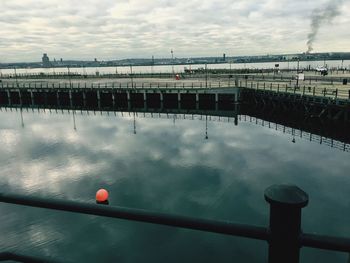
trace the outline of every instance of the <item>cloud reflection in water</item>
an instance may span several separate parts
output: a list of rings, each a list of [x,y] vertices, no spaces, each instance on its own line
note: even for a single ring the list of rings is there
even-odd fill
[[[40,114],[23,112],[25,127],[21,128],[19,112],[1,112],[0,136],[1,191],[15,191],[26,194],[93,202],[95,191],[102,186],[110,190],[110,204],[115,205],[142,208],[193,216],[231,220],[248,223],[267,225],[268,206],[263,199],[263,191],[267,186],[277,183],[295,183],[310,193],[311,201],[309,207],[305,209],[304,230],[317,231],[326,234],[350,235],[350,231],[343,211],[349,211],[349,203],[346,197],[350,185],[343,172],[349,169],[348,154],[306,141],[294,144],[284,134],[247,123],[239,123],[238,127],[232,123],[208,122],[209,140],[204,139],[206,121],[194,120],[176,120],[175,125],[173,119],[151,119],[135,117],[137,135],[133,134],[134,120],[132,115],[124,117],[104,114],[75,115],[76,131],[73,127],[72,115],[46,112]],[[266,243],[193,231],[103,218],[0,204],[2,237],[0,244],[1,248],[40,253],[57,257],[64,255],[67,259],[83,262],[109,261],[134,262],[147,260],[153,262],[219,262],[243,261],[248,258],[250,262],[261,262],[266,256]],[[306,252],[304,258],[317,258],[317,262],[342,259],[342,255],[317,252],[312,253]],[[336,196],[329,194],[330,187],[338,187]],[[333,215],[324,214],[324,207],[332,208]],[[316,225],[313,218],[320,218]]]

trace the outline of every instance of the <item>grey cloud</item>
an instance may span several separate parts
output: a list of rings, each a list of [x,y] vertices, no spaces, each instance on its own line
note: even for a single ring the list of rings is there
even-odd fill
[[[40,1],[28,0],[14,0],[0,2],[2,13],[0,20],[0,61],[38,61],[44,51],[52,56],[79,59],[91,59],[95,57],[102,59],[110,59],[132,57],[169,56],[169,48],[174,48],[176,56],[220,55],[224,52],[228,55],[287,52],[299,52],[303,50],[309,22],[308,14],[314,9],[323,5],[319,0],[304,1],[270,0],[233,1],[225,0],[212,1],[206,0],[184,1],[142,1],[138,0],[120,1],[104,0],[100,1],[92,0],[82,2],[65,0]],[[345,10],[350,8],[349,2],[344,0],[344,7],[341,11],[336,28],[329,25],[322,29],[330,34],[320,35],[317,50],[322,51],[344,51],[343,47],[350,41],[342,33],[350,22],[350,18],[345,14]],[[328,37],[338,40],[329,44]],[[269,37],[275,41],[267,41]]]

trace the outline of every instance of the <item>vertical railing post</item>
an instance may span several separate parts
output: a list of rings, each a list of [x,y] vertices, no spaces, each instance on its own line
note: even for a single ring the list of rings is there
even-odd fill
[[[293,185],[273,185],[266,189],[264,195],[266,200],[270,205],[270,223],[269,228],[270,234],[268,263],[298,263],[299,261],[300,244],[299,240],[301,232],[301,209],[307,205],[308,201],[308,195],[301,189]]]

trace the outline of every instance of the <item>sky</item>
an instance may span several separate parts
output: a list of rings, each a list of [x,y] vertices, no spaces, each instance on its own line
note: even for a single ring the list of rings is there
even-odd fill
[[[311,18],[315,11],[325,9],[331,0],[220,0],[176,0],[86,0],[82,1],[72,0],[0,0],[0,62],[21,62],[40,61],[43,53],[48,53],[50,58],[94,60],[109,60],[131,58],[171,57],[171,49],[176,57],[221,56],[224,52],[227,56],[250,55],[258,55],[305,52],[307,48],[307,37],[310,32]],[[322,24],[314,41],[314,52],[342,52],[350,51],[350,33],[348,29],[350,24],[350,0],[339,0],[338,14],[333,19]]]

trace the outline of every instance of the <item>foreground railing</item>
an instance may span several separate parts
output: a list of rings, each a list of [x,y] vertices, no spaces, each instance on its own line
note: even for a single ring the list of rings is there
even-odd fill
[[[299,255],[301,246],[345,252],[350,252],[350,239],[346,238],[333,237],[311,234],[306,234],[301,231],[301,210],[308,204],[308,195],[296,186],[288,185],[274,185],[265,190],[265,199],[270,205],[270,220],[269,227],[256,226],[223,221],[193,218],[184,216],[161,213],[138,209],[91,204],[61,200],[50,200],[42,198],[12,194],[0,193],[0,202],[65,211],[115,218],[137,221],[170,226],[185,228],[204,231],[268,241],[269,245],[268,263],[295,263],[299,262]],[[0,261],[5,259],[1,255],[12,255],[11,259],[24,262],[14,254],[8,253],[0,253]]]
[[[40,263],[47,262],[54,263],[58,262],[50,258],[38,257],[31,256],[25,255],[19,253],[11,252],[4,252],[0,253],[0,261],[13,261],[17,262],[34,263]]]

